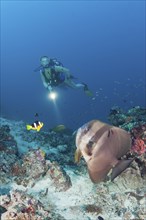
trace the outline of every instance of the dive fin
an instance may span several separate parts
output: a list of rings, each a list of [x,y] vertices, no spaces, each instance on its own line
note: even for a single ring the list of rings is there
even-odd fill
[[[83,82],[84,86],[84,91],[86,95],[90,97],[93,96],[93,93],[89,90],[87,85],[84,83]]]
[[[94,96],[93,95],[93,93],[89,90],[84,90],[86,95],[90,97]]]
[[[82,155],[81,151],[79,150],[81,149],[77,149],[75,152],[75,163],[78,163],[79,162]]]
[[[33,127],[30,125],[26,125],[26,129],[29,130]]]
[[[133,159],[125,160],[120,160],[112,170],[111,177],[110,176],[111,181],[112,181],[126,169],[127,169],[134,159],[133,157]]]

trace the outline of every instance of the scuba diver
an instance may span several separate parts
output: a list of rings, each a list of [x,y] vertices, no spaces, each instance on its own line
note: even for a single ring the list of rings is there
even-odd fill
[[[46,57],[48,56],[44,56],[40,58],[40,62],[41,66],[36,69],[35,71],[40,71],[40,72],[44,87],[50,92],[52,91],[54,87],[61,86],[61,85],[70,87],[75,89],[82,88],[84,88],[83,89],[87,96],[92,96],[92,92],[89,90],[87,85],[83,83],[76,83],[72,80],[76,78],[72,76],[69,70],[63,66],[61,62],[60,63],[57,59],[53,59]]]

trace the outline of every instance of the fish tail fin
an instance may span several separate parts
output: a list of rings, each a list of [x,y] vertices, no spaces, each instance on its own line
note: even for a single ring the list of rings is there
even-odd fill
[[[26,125],[26,129],[29,130],[33,127],[30,125]]]
[[[77,149],[75,152],[75,163],[78,163],[79,162],[82,155],[81,151],[79,150],[81,149]]]

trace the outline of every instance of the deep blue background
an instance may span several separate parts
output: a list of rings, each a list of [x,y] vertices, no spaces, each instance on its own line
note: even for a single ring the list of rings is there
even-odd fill
[[[28,123],[32,123],[34,119],[34,114],[38,111],[40,120],[44,122],[46,128],[50,128],[58,124],[63,123],[67,126],[76,129],[85,122],[95,118],[106,121],[110,109],[113,105],[117,105],[125,109],[138,105],[145,107],[145,5],[145,1],[139,1],[29,1],[2,1],[1,4],[1,103],[1,115],[10,119],[22,120]],[[70,89],[66,90],[59,90],[59,96],[55,104],[47,99],[47,92],[43,86],[39,73],[32,71],[39,66],[39,58],[44,55],[58,58],[80,81],[88,84],[90,88],[94,93],[95,99],[87,98],[83,91]]]

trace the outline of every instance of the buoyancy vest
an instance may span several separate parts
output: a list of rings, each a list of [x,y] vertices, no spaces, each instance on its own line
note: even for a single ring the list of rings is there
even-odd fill
[[[65,78],[65,77],[64,73],[60,72],[60,73],[55,71],[54,65],[55,66],[62,66],[64,65],[60,62],[56,60],[58,59],[53,58],[55,59],[51,59],[49,65],[44,68],[43,67],[42,73],[45,79],[46,83],[50,84],[52,86],[57,86],[62,83],[64,82]]]

